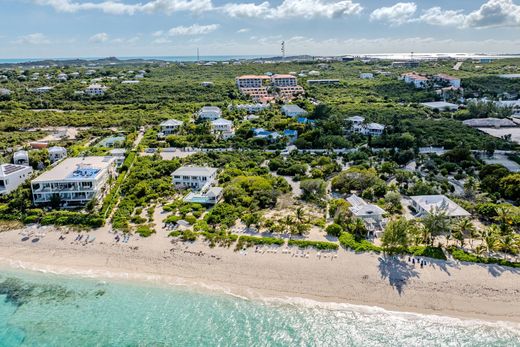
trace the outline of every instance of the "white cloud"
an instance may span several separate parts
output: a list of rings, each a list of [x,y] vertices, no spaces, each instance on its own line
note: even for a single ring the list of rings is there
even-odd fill
[[[50,41],[44,34],[40,33],[32,33],[34,34],[30,34],[22,36],[21,36],[15,41],[14,42],[18,44],[26,44],[35,45],[48,44],[51,42]]]
[[[121,15],[132,15],[138,13],[146,13],[163,12],[169,14],[180,11],[201,12],[211,10],[213,7],[211,0],[153,0],[143,3],[127,3],[116,0],[110,0],[99,2],[82,2],[71,0],[33,0],[36,4],[41,5],[50,6],[60,12],[67,12],[72,13],[82,11],[90,11],[95,10],[110,14]]]
[[[248,28],[242,28],[238,30],[237,29],[237,33],[246,33],[250,31],[250,29]]]
[[[219,28],[219,24],[202,25],[194,24],[190,26],[180,26],[172,28],[168,31],[168,36],[183,36],[204,35],[213,32]]]
[[[385,21],[393,25],[400,25],[411,21],[414,15],[417,10],[417,5],[413,2],[399,2],[392,6],[388,7],[382,7],[377,9],[372,12],[370,16],[370,20]]]
[[[489,27],[512,26],[520,26],[520,6],[513,3],[513,0],[489,0],[480,7],[479,9],[468,14],[465,19],[464,26],[482,28]]]
[[[295,17],[304,18],[324,17],[329,18],[336,18],[360,13],[363,9],[361,5],[350,0],[284,0],[280,5],[273,7],[270,3],[266,1],[259,4],[251,3],[228,3],[220,9],[232,17],[248,17],[276,19]]]
[[[272,10],[269,2],[266,1],[260,4],[248,3],[230,3],[223,6],[222,10],[230,16],[233,17],[261,17],[268,16]]]
[[[94,43],[103,43],[109,40],[109,36],[108,34],[103,32],[104,33],[98,33],[94,35],[89,38],[89,42]]]
[[[462,10],[443,10],[439,7],[433,7],[423,12],[421,16],[417,20],[431,25],[450,26],[460,26],[464,24],[465,18],[464,14],[462,14]]]

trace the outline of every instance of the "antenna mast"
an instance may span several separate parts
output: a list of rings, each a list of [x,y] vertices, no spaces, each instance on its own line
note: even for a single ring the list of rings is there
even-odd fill
[[[285,60],[285,52],[286,54],[285,45],[285,41],[282,41],[281,46],[282,60]]]

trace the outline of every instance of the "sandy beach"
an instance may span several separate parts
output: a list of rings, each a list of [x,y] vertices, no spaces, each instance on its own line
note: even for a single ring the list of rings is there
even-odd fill
[[[59,240],[60,232],[48,227],[44,236],[33,242],[38,231],[23,241],[22,230],[0,232],[0,265],[34,270],[94,277],[181,284],[217,290],[249,298],[302,298],[325,302],[347,303],[380,307],[391,310],[495,321],[506,321],[520,323],[520,270],[493,265],[463,264],[453,261],[444,262],[428,260],[428,264],[422,268],[419,264],[413,264],[405,257],[401,259],[373,254],[357,254],[342,249],[334,253],[326,253],[310,250],[303,252],[296,249],[250,248],[245,252],[236,252],[231,248],[211,248],[201,241],[191,244],[180,243],[172,244],[165,234],[157,234],[147,239],[131,238],[128,243],[115,242],[114,235],[102,229],[91,232],[96,238],[95,242],[86,244],[74,241],[77,234],[72,232],[66,235],[64,240]]]

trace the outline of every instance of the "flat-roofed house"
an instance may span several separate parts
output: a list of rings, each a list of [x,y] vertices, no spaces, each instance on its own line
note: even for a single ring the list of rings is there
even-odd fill
[[[215,120],[222,117],[222,112],[220,108],[215,106],[204,106],[199,110],[198,115],[199,119],[206,120]]]
[[[361,73],[360,76],[361,79],[373,79],[374,77],[373,73]]]
[[[422,89],[426,88],[427,84],[428,84],[429,80],[427,77],[413,73],[407,73],[400,76],[403,81],[408,84],[412,84],[418,89]]]
[[[14,191],[28,179],[29,179],[33,171],[32,167],[23,165],[9,164],[0,164],[0,195],[8,194]]]
[[[184,188],[190,188],[195,190],[199,190],[207,185],[211,185],[215,179],[218,171],[216,168],[193,166],[184,166],[179,168],[172,173],[173,184],[177,187]]]
[[[67,150],[63,147],[57,146],[53,146],[48,149],[49,157],[50,162],[53,163],[63,159],[67,157]]]
[[[471,214],[447,197],[443,195],[426,195],[422,196],[414,196],[410,197],[412,201],[412,206],[417,212],[418,217],[422,217],[432,213],[444,213],[448,217],[452,218],[463,217],[467,217],[471,216]]]
[[[298,86],[297,79],[295,76],[287,74],[276,74],[272,76],[271,77],[271,84],[276,87],[293,87]]]
[[[281,108],[282,113],[288,117],[292,117],[293,118],[303,116],[307,114],[307,111],[296,105],[289,104],[287,105],[283,105]]]
[[[94,199],[98,200],[104,195],[109,177],[115,176],[115,157],[109,157],[93,156],[91,157],[78,157],[68,158],[64,160],[51,169],[43,173],[31,182],[33,201],[35,205],[42,205],[50,203],[54,196],[58,196],[63,207],[67,207],[82,206]]]
[[[170,119],[160,123],[161,134],[164,136],[165,135],[170,135],[176,133],[178,130],[183,124],[183,122],[175,119]]]
[[[239,89],[246,88],[260,88],[265,86],[266,81],[270,81],[270,77],[266,75],[244,75],[242,76],[236,77],[236,84]]]

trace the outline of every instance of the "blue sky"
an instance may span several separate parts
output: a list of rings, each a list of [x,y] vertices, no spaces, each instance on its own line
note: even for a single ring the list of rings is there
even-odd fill
[[[394,0],[154,0],[0,0],[0,58],[47,57],[149,56],[164,55],[194,55],[198,46],[202,55],[261,55],[279,54],[280,41],[286,41],[288,54],[336,55],[342,54],[409,52],[457,52],[520,53],[520,3],[515,0],[420,0],[399,2]]]

